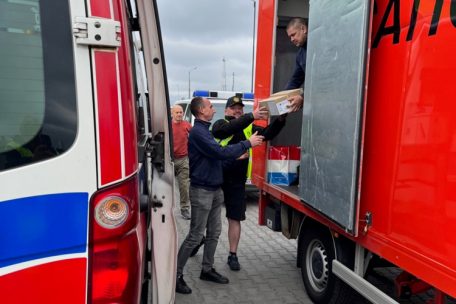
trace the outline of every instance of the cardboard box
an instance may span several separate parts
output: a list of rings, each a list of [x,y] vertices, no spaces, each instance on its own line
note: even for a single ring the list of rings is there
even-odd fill
[[[292,90],[281,91],[273,94],[268,98],[260,101],[259,104],[260,108],[265,106],[269,111],[269,115],[274,116],[281,115],[289,112],[290,110],[288,107],[290,103],[289,103],[288,99],[294,96],[303,94],[303,89],[294,89]]]

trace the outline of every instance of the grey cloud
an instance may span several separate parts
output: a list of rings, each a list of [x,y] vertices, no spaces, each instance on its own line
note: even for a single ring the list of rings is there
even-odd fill
[[[168,0],[158,0],[159,12],[164,47],[170,97],[171,103],[188,95],[188,71],[194,67],[199,67],[191,73],[191,90],[202,89],[220,90],[224,82],[222,57],[226,58],[226,84],[227,90],[232,90],[232,76],[234,72],[234,91],[250,91],[251,84],[253,24],[253,4],[251,0],[190,0],[186,1]]]

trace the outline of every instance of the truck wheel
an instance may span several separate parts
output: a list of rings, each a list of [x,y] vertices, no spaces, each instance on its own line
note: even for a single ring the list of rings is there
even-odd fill
[[[329,231],[315,227],[303,231],[304,235],[300,239],[301,253],[300,257],[301,261],[301,272],[304,285],[308,295],[314,303],[320,304],[327,303],[351,303],[354,290],[338,278],[332,272],[332,261],[335,257],[335,245]]]

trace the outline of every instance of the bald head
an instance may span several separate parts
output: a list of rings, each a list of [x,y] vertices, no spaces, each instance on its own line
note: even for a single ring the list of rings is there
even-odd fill
[[[177,123],[182,122],[183,118],[183,108],[179,105],[173,105],[171,113],[173,121]]]

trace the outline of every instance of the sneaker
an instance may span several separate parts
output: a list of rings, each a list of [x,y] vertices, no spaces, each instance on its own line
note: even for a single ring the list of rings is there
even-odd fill
[[[207,272],[201,271],[200,279],[202,280],[209,281],[221,284],[228,284],[229,282],[228,278],[225,277],[217,272],[216,271],[213,267],[211,270]]]
[[[238,261],[238,257],[235,255],[229,255],[228,258],[227,263],[232,271],[239,271],[241,269],[240,265]]]
[[[204,235],[199,245],[193,249],[190,255],[190,257],[192,257],[196,255],[200,247],[204,244],[205,240],[205,239]]]
[[[177,277],[176,282],[176,287],[175,291],[178,293],[184,294],[188,294],[192,293],[192,292],[191,288],[187,285],[183,278],[183,275],[181,275]]]
[[[191,218],[190,213],[188,209],[182,209],[181,212],[182,217],[186,220],[190,220]]]

